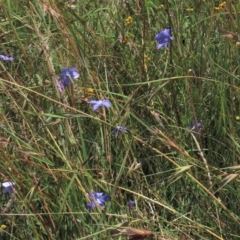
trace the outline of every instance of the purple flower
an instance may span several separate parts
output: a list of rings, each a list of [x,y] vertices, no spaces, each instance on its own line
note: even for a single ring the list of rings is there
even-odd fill
[[[73,79],[75,79],[79,77],[81,75],[76,71],[78,70],[74,67],[70,68],[64,68],[61,70],[61,74],[62,73],[57,82],[57,88],[58,88],[60,92],[64,92],[66,87],[70,85]]]
[[[72,78],[75,79],[79,77],[81,75],[77,72],[77,68],[75,67],[71,67],[73,68],[62,68],[61,73],[62,71],[62,75],[67,75]]]
[[[111,131],[114,136],[115,134],[115,136],[121,133],[123,133],[127,132],[127,127],[123,126],[119,126],[117,127],[113,130]]]
[[[13,194],[14,190],[13,186],[16,184],[13,182],[4,182],[0,185],[2,185],[3,193],[6,193]]]
[[[96,110],[101,106],[107,107],[108,108],[112,106],[111,102],[108,100],[90,100],[92,101],[88,101],[88,103],[93,105],[93,109],[94,111]]]
[[[158,43],[157,48],[158,50],[164,47],[168,47],[168,43],[174,39],[170,36],[170,30],[171,29],[167,28],[165,29],[164,29],[160,31],[156,34],[155,38]]]
[[[9,57],[2,55],[0,55],[0,59],[4,61],[12,61],[15,59],[13,57]]]
[[[101,192],[90,192],[89,195],[90,200],[91,198],[91,202],[87,204],[87,208],[90,210],[92,210],[97,206],[105,207],[104,206],[106,201],[107,203],[110,199],[110,196]]]
[[[129,200],[128,205],[130,208],[134,208],[136,205],[135,201],[133,200]]]
[[[201,123],[196,121],[195,119],[191,119],[190,124],[190,126],[188,126],[188,129],[192,130],[196,130],[193,132],[197,133],[200,133],[201,132],[201,128],[202,124]]]

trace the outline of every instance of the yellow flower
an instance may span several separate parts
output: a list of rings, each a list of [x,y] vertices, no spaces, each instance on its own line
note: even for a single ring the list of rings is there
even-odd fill
[[[226,4],[225,0],[224,2],[220,3],[219,6],[214,8],[216,12],[217,11],[223,10],[222,9]]]
[[[126,35],[123,37],[122,44],[127,44],[129,41],[129,37],[130,36]]]
[[[191,12],[194,11],[194,8],[187,8],[186,10],[187,12]]]
[[[129,16],[125,19],[125,26],[128,26],[132,24],[132,18],[133,17]]]
[[[92,88],[86,88],[84,91],[87,93],[92,93],[90,94],[94,93],[94,89]]]
[[[143,68],[144,72],[146,72],[147,74],[148,68],[148,64],[151,60],[151,58],[145,54],[144,55],[144,59]]]
[[[225,0],[224,2],[220,3],[219,6],[221,8],[223,8],[226,4]]]
[[[158,7],[159,10],[163,9],[164,7],[163,3],[162,5],[161,3]]]
[[[3,230],[4,230],[8,227],[6,225],[2,224],[1,226],[0,224],[0,229]]]
[[[236,46],[240,46],[240,42],[236,42]]]
[[[144,54],[144,60],[147,62],[151,61],[151,58]]]

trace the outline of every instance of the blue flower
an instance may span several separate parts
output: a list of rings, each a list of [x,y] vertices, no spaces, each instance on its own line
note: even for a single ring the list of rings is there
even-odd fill
[[[158,43],[157,48],[158,50],[164,47],[168,47],[168,43],[174,39],[170,36],[170,30],[171,29],[167,28],[165,29],[164,29],[160,31],[156,34],[155,38]]]
[[[201,131],[201,126],[202,126],[201,122],[197,122],[195,119],[191,119],[190,124],[190,126],[188,126],[188,129],[193,130],[197,130],[193,132],[197,133],[200,133]]]
[[[75,79],[79,77],[81,75],[75,70],[78,70],[74,67],[70,68],[63,68],[61,71],[62,74],[61,75],[57,82],[57,88],[58,88],[60,92],[64,92],[66,87],[70,85],[73,79]]]
[[[90,210],[92,210],[97,206],[105,207],[104,206],[106,201],[107,203],[110,199],[110,196],[101,192],[90,192],[89,195],[90,200],[91,198],[91,202],[87,204],[87,208]]]
[[[117,127],[113,130],[111,131],[114,136],[115,134],[115,136],[121,133],[123,133],[127,132],[127,127],[123,126],[119,126]]]
[[[108,100],[90,100],[92,101],[88,101],[88,103],[93,105],[93,109],[94,111],[96,110],[101,106],[107,107],[108,108],[112,106],[111,102]]]
[[[62,76],[65,76],[65,80],[66,80],[65,84],[66,86],[70,85],[72,79],[75,79],[79,77],[81,75],[77,72],[77,68],[75,67],[71,67],[73,68],[64,68],[61,70]]]
[[[0,59],[4,61],[12,61],[15,59],[13,57],[9,57],[2,55],[0,55]]]
[[[3,191],[3,193],[6,193],[13,194],[14,190],[13,186],[16,184],[13,182],[4,182],[1,184]]]
[[[135,201],[133,200],[129,200],[128,205],[130,208],[134,208],[136,205]]]

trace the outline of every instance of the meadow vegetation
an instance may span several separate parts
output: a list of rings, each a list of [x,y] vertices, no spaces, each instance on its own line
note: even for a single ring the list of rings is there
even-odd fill
[[[94,1],[60,0],[1,0],[0,5],[0,56],[0,116],[0,183],[11,181],[15,183],[13,193],[1,191],[0,239],[68,240],[143,239],[173,240],[178,239],[240,239],[240,189],[239,185],[240,163],[240,89],[239,84],[240,40],[239,1],[189,0],[98,0]],[[169,29],[172,39],[167,46],[157,50],[156,34],[162,29]],[[63,67],[69,69],[74,67],[80,75],[77,79],[61,77]],[[57,83],[60,78],[68,83],[60,92]],[[110,100],[106,102],[92,102],[100,100]]]

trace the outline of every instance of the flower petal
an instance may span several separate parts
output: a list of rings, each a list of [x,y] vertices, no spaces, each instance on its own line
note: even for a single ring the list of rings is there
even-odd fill
[[[110,196],[106,194],[102,197],[104,201],[105,202],[111,201],[110,200]]]
[[[71,77],[71,78],[75,79],[79,77],[81,75],[77,72],[77,68],[75,67],[69,69],[69,73]]]
[[[127,127],[123,126],[119,126],[117,127],[111,131],[113,135],[118,135],[116,134],[127,132]]]
[[[130,208],[134,208],[136,205],[135,201],[133,200],[129,200],[128,205]]]
[[[71,79],[68,75],[61,75],[59,79],[57,80],[60,81],[61,81],[64,86],[69,86],[71,83],[72,82]]]
[[[16,184],[13,182],[3,182],[2,185],[4,187],[14,186]]]
[[[108,108],[112,106],[111,102],[108,100],[102,100],[102,105]]]
[[[68,73],[68,68],[62,68],[61,71],[62,75],[67,75]]]
[[[77,72],[77,68],[75,67],[71,67],[73,68],[62,68],[61,71],[62,75],[68,76],[70,78],[75,79],[79,77],[81,75]]]
[[[158,44],[157,47],[158,50],[164,47],[168,47],[168,43],[161,43],[163,44]]]
[[[9,57],[2,55],[0,55],[0,59],[2,59],[4,61],[12,61],[15,59],[13,57]]]
[[[158,32],[155,36],[156,41],[158,42],[157,49],[161,49],[163,47],[168,47],[168,43],[174,39],[170,36],[170,29],[167,28],[167,29],[162,30]]]
[[[86,204],[88,205],[86,205],[89,210],[93,210],[96,206],[96,205],[93,201],[89,203]]]
[[[72,77],[73,78],[75,79],[79,77],[81,75],[77,72],[73,72]]]
[[[100,102],[95,100],[91,100],[87,102],[90,104],[96,104]]]
[[[96,205],[103,207],[104,207],[105,203],[106,202],[110,200],[110,196],[102,192],[91,192],[88,194],[90,199],[91,199],[91,202],[86,205],[89,210],[95,209]]]
[[[13,182],[4,182],[2,183],[3,193],[7,193],[12,194],[14,191],[13,186],[16,184]]]
[[[93,110],[96,111],[102,104],[102,102],[99,102],[94,105],[93,106]]]
[[[123,126],[119,126],[117,127],[119,131],[120,130],[122,132],[126,132],[127,131],[127,127]]]
[[[100,198],[105,194],[102,192],[94,192],[93,194],[94,198]]]
[[[65,87],[62,82],[58,80],[57,83],[57,87],[60,93],[61,91],[61,93],[65,92]]]

